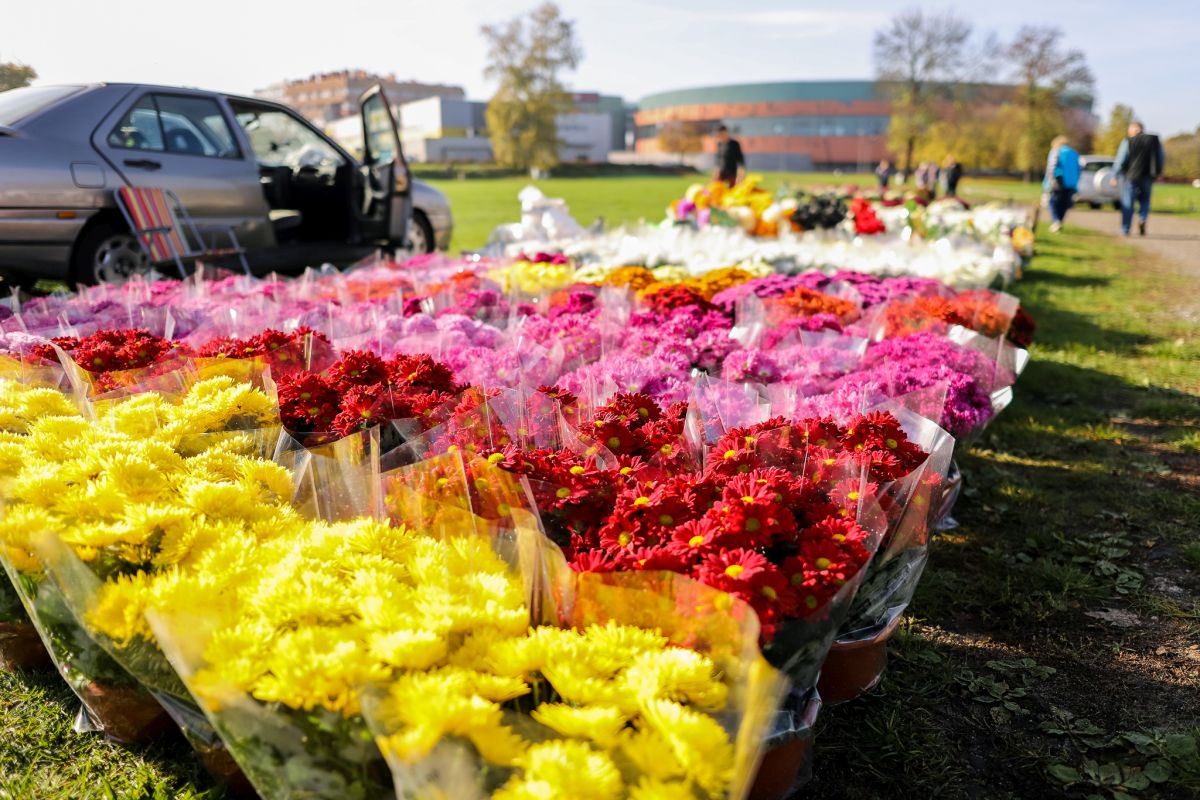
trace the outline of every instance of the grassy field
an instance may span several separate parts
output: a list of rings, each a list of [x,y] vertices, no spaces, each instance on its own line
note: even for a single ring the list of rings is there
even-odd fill
[[[1017,387],[1015,401],[962,464],[967,487],[958,509],[961,527],[934,540],[930,564],[892,654],[891,668],[877,694],[821,714],[814,780],[808,796],[828,798],[913,797],[1035,798],[1195,798],[1200,794],[1200,398],[1200,299],[1195,273],[1133,257],[1131,249],[1103,236],[1071,228],[1045,245],[1016,291],[1039,323],[1031,364]]]
[[[889,671],[881,687],[869,697],[821,712],[813,781],[802,796],[830,798],[1182,798],[1200,797],[1200,371],[1200,293],[1196,273],[1141,257],[1112,238],[1069,227],[1063,235],[1043,239],[1032,267],[1014,290],[1039,322],[1032,363],[1016,388],[1016,400],[968,457],[959,459],[967,480],[956,529],[934,540],[928,570],[892,649]],[[221,798],[181,740],[129,749],[69,730],[76,704],[57,676],[0,673],[0,798]],[[613,185],[602,189],[610,199],[639,193]]]
[[[506,178],[428,181],[450,197],[455,219],[455,229],[451,252],[480,248],[496,225],[520,221],[520,208],[517,196],[521,189],[533,183],[548,196],[565,198],[574,218],[586,227],[601,216],[609,226],[643,220],[653,223],[661,221],[671,200],[682,196],[690,184],[703,180],[703,175],[683,176],[556,178],[534,181],[523,178]],[[995,201],[1034,204],[1041,196],[1041,184],[999,179],[965,178],[960,191],[968,201]],[[855,183],[873,185],[873,176],[826,173],[764,173],[762,186],[772,191],[787,186],[804,188]],[[1200,218],[1200,190],[1181,185],[1163,185],[1155,188],[1155,212],[1181,213]]]

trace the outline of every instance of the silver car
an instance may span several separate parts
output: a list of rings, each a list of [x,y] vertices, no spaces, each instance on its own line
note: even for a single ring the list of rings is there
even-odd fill
[[[1074,199],[1075,204],[1087,203],[1093,208],[1099,208],[1105,204],[1111,204],[1115,208],[1120,209],[1120,195],[1119,180],[1113,169],[1115,158],[1110,156],[1088,155],[1080,157],[1080,173],[1078,186]]]
[[[380,87],[369,89],[360,100],[366,155],[361,162],[290,108],[263,100],[192,89],[135,84],[105,84],[29,87],[0,93],[0,270],[11,280],[59,279],[87,283],[118,279],[149,270],[146,254],[131,234],[114,200],[114,190],[126,185],[171,189],[200,228],[232,225],[255,273],[351,261],[380,247],[425,252],[449,247],[453,222],[447,197],[428,185],[411,180],[392,113]]]

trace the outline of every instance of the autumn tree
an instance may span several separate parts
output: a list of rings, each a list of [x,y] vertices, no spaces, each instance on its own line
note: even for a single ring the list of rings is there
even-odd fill
[[[1017,146],[1010,132],[1020,124],[1020,116],[1014,107],[993,102],[984,102],[977,98],[971,98],[950,104],[943,108],[939,117],[925,132],[914,151],[914,157],[918,162],[925,161],[941,162],[947,154],[954,153],[959,163],[975,169],[989,169],[1007,172],[1015,170],[1017,161]]]
[[[1164,141],[1165,157],[1165,167],[1164,174],[1169,177],[1192,180],[1200,179],[1200,127],[1194,133],[1172,136]]]
[[[701,152],[703,148],[702,132],[696,123],[685,121],[669,121],[660,125],[656,138],[660,150],[665,153],[678,154],[682,156]]]
[[[576,40],[573,21],[564,19],[556,4],[546,2],[526,14],[501,23],[482,26],[482,34],[489,45],[485,77],[498,81],[498,87],[486,110],[486,119],[495,159],[499,164],[524,169],[548,169],[558,163],[557,116],[570,110],[573,105],[562,81],[562,72],[576,68],[583,55]]]
[[[889,149],[905,153],[903,170],[905,179],[912,171],[914,150],[927,128],[938,119],[937,106],[950,87],[968,78],[984,59],[986,48],[972,48],[972,26],[951,11],[938,14],[927,13],[920,9],[910,9],[899,14],[874,35],[874,57],[877,76],[886,87],[892,101],[892,113],[889,131]]]
[[[1035,171],[1044,161],[1050,142],[1065,126],[1064,108],[1071,94],[1090,94],[1094,80],[1082,51],[1064,48],[1062,31],[1055,27],[1026,25],[1019,29],[1014,39],[1003,50],[1003,56],[1018,87],[1018,102],[1024,113],[1022,128],[1020,168],[1024,171],[1026,181],[1031,180]]]
[[[29,86],[37,77],[37,72],[28,65],[16,62],[0,62],[0,91]]]
[[[1127,136],[1129,126],[1135,119],[1135,113],[1132,107],[1121,104],[1116,104],[1111,111],[1109,120],[1097,136],[1095,140],[1094,149],[1098,154],[1115,155],[1120,144]]]

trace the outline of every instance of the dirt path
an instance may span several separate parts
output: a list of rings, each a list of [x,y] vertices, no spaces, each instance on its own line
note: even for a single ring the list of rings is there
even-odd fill
[[[1136,235],[1136,220],[1133,235],[1120,240],[1137,248],[1139,255],[1143,253],[1167,259],[1182,267],[1185,273],[1200,277],[1200,220],[1152,213],[1148,222],[1148,233],[1144,237]],[[1120,212],[1111,210],[1072,210],[1068,215],[1066,221],[1068,225],[1076,225],[1092,231],[1114,235],[1120,235]]]

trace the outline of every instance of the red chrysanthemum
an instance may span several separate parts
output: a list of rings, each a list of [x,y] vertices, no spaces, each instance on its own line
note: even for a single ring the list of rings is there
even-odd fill
[[[397,356],[388,366],[389,377],[392,383],[417,387],[438,391],[452,391],[454,387],[454,376],[450,368],[427,355],[402,355]]]
[[[373,353],[364,351],[346,351],[328,371],[328,377],[335,382],[346,387],[385,384],[389,380],[387,364],[378,356]]]

